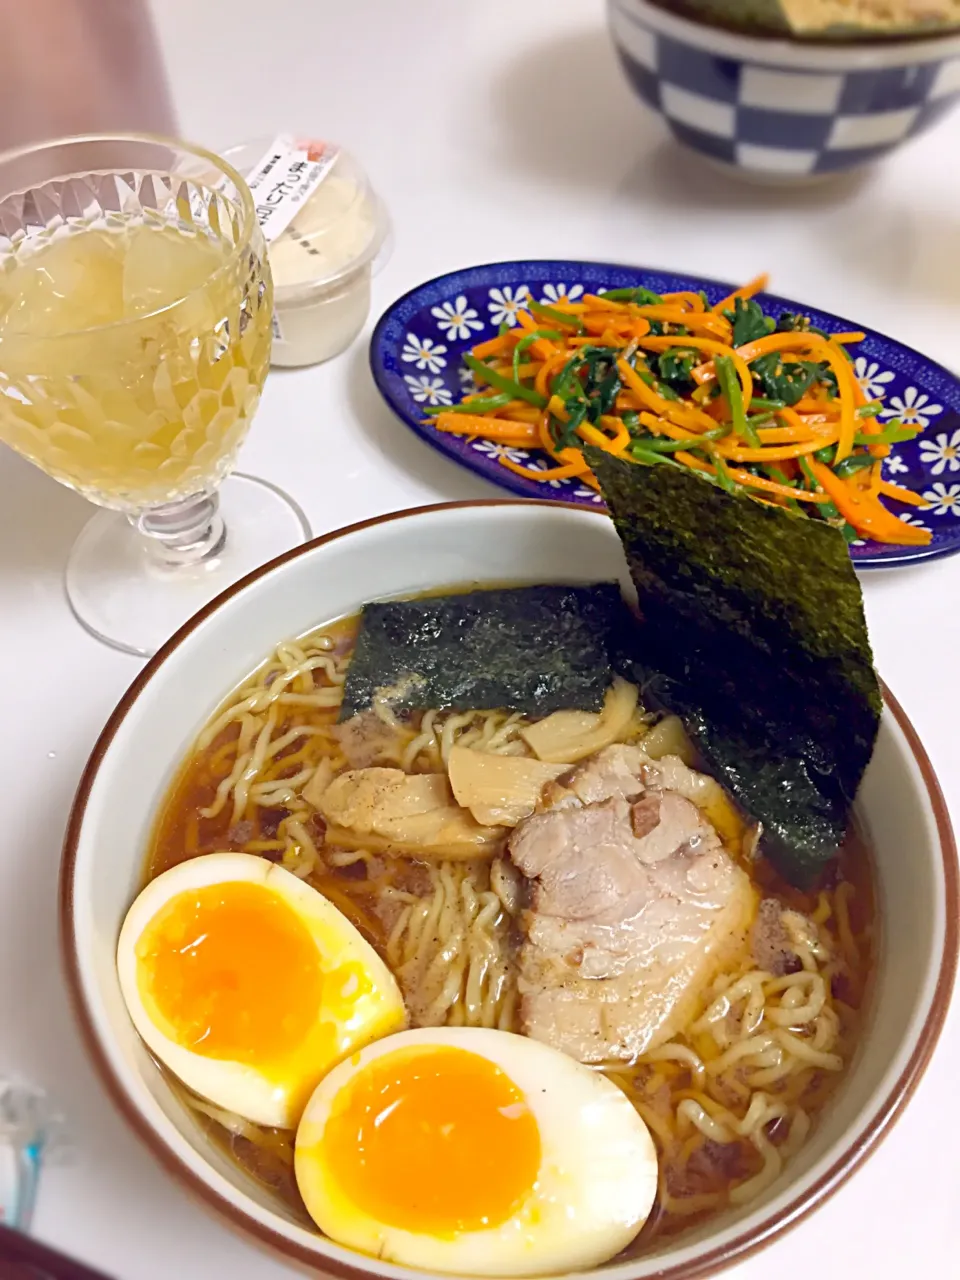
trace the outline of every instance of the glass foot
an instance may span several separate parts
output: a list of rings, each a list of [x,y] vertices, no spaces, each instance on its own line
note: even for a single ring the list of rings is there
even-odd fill
[[[149,542],[123,514],[102,510],[84,527],[72,549],[66,568],[66,593],[75,616],[92,636],[122,651],[149,658],[190,616],[230,585],[254,569],[311,537],[311,529],[304,513],[295,502],[268,482],[247,475],[233,474],[219,488],[219,512],[227,534],[211,556],[193,565],[164,565],[150,554]]]

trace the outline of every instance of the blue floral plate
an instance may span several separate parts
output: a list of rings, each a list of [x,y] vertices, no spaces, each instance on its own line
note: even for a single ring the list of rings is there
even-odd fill
[[[439,432],[421,419],[427,407],[453,403],[475,388],[470,373],[462,364],[461,355],[478,342],[495,335],[501,323],[516,324],[515,315],[528,297],[548,304],[564,297],[572,301],[585,292],[642,285],[658,293],[702,289],[713,304],[735,287],[711,280],[685,277],[645,268],[602,263],[542,260],[487,264],[441,276],[406,293],[383,314],[373,333],[370,356],[373,375],[380,392],[400,419],[432,446],[495,483],[523,496],[602,506],[599,495],[573,478],[536,484],[499,465],[501,455],[537,469],[549,465],[543,454]],[[899,518],[932,530],[933,542],[926,547],[904,547],[857,541],[850,550],[857,567],[889,567],[960,552],[960,381],[939,364],[887,337],[866,329],[866,338],[855,350],[855,374],[869,397],[882,399],[881,421],[896,417],[923,430],[915,440],[894,447],[884,466],[885,476],[925,497],[927,506],[905,508]],[[801,311],[827,332],[865,330],[863,326],[771,294],[757,298],[767,312]]]

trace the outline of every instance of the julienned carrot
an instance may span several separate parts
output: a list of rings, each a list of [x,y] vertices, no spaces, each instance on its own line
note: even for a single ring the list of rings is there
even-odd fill
[[[629,446],[631,439],[630,432],[623,420],[611,415],[601,415],[600,420],[601,425],[607,430],[613,433],[608,443],[609,452],[620,454]]]
[[[729,445],[719,441],[715,448],[724,456],[734,461],[749,462],[773,462],[810,455],[836,440],[836,433],[827,436],[792,444],[766,446],[759,448],[747,448]]]
[[[734,307],[737,298],[749,299],[759,292],[765,290],[769,281],[769,275],[765,273],[756,277],[747,284],[729,294],[711,309],[716,313],[721,313]]]
[[[569,353],[565,351],[555,352],[542,364],[535,377],[535,388],[544,398],[548,398],[549,388],[549,379],[552,374],[559,371],[569,358]]]
[[[827,342],[821,340],[817,348],[822,351],[836,378],[840,413],[839,437],[834,462],[838,463],[850,455],[853,449],[857,423],[856,416],[856,404],[853,388],[854,379],[852,369],[845,355],[836,353]]]
[[[691,431],[650,413],[640,412],[639,417],[640,423],[648,429],[652,434],[665,436],[673,440],[684,441],[689,441],[691,447],[697,447],[700,439],[700,433]]]
[[[530,345],[529,349],[542,360],[548,359],[557,352],[555,344],[544,337],[534,339]],[[517,315],[518,325],[529,334],[541,327],[527,311],[519,311]]]
[[[472,349],[472,353],[476,358],[481,360],[510,351],[512,344],[510,334],[505,334],[479,344]]]
[[[680,304],[686,303],[693,312],[701,313],[705,311],[704,301],[700,294],[689,291],[681,291],[679,292],[666,293],[661,295],[664,302],[670,302]]]
[[[649,321],[658,321],[682,326],[695,332],[702,330],[722,340],[730,336],[731,327],[728,321],[710,312],[700,314],[687,312],[677,307],[651,305],[640,307],[630,304],[628,312]]]
[[[622,379],[644,407],[680,425],[702,430],[711,430],[717,424],[706,413],[692,405],[685,405],[665,398],[645,383],[627,361],[618,358],[617,368]]]
[[[536,444],[537,440],[537,429],[535,424],[508,419],[456,413],[439,413],[428,421],[439,430],[447,433],[471,436],[482,436],[499,442]]]
[[[509,361],[486,365],[483,367],[488,371],[515,381],[513,363]],[[520,364],[516,371],[516,376],[521,380],[534,378],[540,365],[535,361],[529,361]],[[486,378],[486,373],[477,376]]]
[[[547,406],[549,413],[565,424],[570,419],[563,402],[555,393],[549,400]]]
[[[901,502],[908,505],[924,508],[930,505],[923,496],[881,478],[878,488],[880,492]]]
[[[798,415],[813,414],[822,414],[829,416],[839,417],[839,410],[834,401],[813,399],[808,397],[804,397],[791,407],[778,411],[782,414],[794,413]]]
[[[817,494],[756,476],[751,473],[736,467],[728,467],[730,476],[746,487],[755,488],[796,500],[820,504],[828,502],[830,498],[825,494]]]
[[[890,449],[887,430],[873,415],[844,348],[863,337],[855,332],[826,336],[806,330],[769,333],[735,348],[729,311],[767,285],[762,276],[709,308],[701,294],[685,290],[662,296],[634,289],[528,306],[519,311],[513,328],[476,347],[465,359],[481,388],[452,409],[431,410],[429,420],[442,431],[545,453],[551,464],[542,467],[505,457],[501,463],[511,472],[538,482],[574,478],[596,490],[597,482],[581,453],[585,443],[645,463],[669,460],[705,473],[726,490],[750,493],[756,501],[816,515],[837,510],[862,536],[904,545],[925,545],[931,533],[897,519],[881,498],[922,508],[924,499],[883,479],[878,462]],[[830,381],[816,381],[793,406],[785,405],[774,381],[799,361],[816,362],[830,370]],[[777,368],[752,369],[754,360],[775,352]],[[691,351],[701,362],[688,373]],[[713,363],[722,357],[719,380]]]
[[[714,474],[714,468],[699,458],[692,454],[685,451],[679,451],[673,455],[679,461],[683,462],[692,469]]]
[[[626,333],[620,334],[606,331],[601,337],[599,345],[608,345],[614,347],[626,347],[632,339],[632,335]],[[569,340],[569,347],[598,346],[598,338],[596,334],[575,336]]]
[[[549,409],[540,416],[537,426],[537,437],[541,448],[556,461],[565,462],[573,461],[573,455],[575,451],[571,449],[557,450],[550,432],[551,413]],[[572,456],[564,456],[568,454]]]
[[[819,440],[821,445],[824,443],[822,426],[801,422],[797,425],[788,425],[781,427],[757,427],[757,434],[762,444],[781,444],[810,441],[815,439]]]
[[[748,364],[760,356],[774,352],[801,352],[817,355],[830,366],[837,383],[837,400],[840,411],[840,426],[836,457],[837,462],[841,461],[851,453],[856,429],[855,403],[853,387],[854,379],[847,357],[832,347],[830,342],[816,334],[801,331],[771,334],[738,348],[738,356]]]
[[[809,465],[819,484],[833,501],[841,515],[859,532],[876,541],[905,545],[928,545],[932,538],[931,532],[926,529],[906,524],[899,520],[883,507],[878,498],[868,493],[856,490],[822,463],[811,460]]]
[[[650,326],[648,321],[641,317],[628,317],[611,321],[609,314],[605,313],[597,316],[586,315],[581,320],[588,336],[592,337],[594,345],[606,346],[616,344],[619,337],[628,340],[645,336],[649,332]]]
[[[588,470],[588,465],[581,459],[580,463],[565,464],[551,468],[540,468],[526,467],[504,456],[500,456],[499,463],[512,472],[525,478],[540,482],[547,480],[557,480],[579,476]]]

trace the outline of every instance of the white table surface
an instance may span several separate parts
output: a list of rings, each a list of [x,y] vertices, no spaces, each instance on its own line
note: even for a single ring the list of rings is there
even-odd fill
[[[375,284],[374,316],[403,291],[437,273],[491,259],[544,256],[622,260],[739,280],[770,268],[777,291],[870,324],[960,369],[960,113],[862,179],[801,192],[758,190],[735,184],[678,151],[624,86],[605,32],[601,0],[289,0],[156,0],[156,13],[184,135],[214,146],[287,128],[307,130],[348,145],[369,169],[395,219],[395,253]],[[66,1001],[57,947],[56,892],[61,839],[72,794],[96,734],[140,664],[89,639],[69,613],[60,578],[69,544],[91,511],[83,501],[5,450],[0,453],[0,782],[0,1072],[15,1071],[47,1088],[67,1117],[72,1150],[44,1175],[35,1224],[37,1235],[121,1280],[281,1280],[296,1273],[231,1231],[169,1179],[114,1113],[81,1047]],[[955,1011],[932,1064],[908,1111],[873,1159],[814,1218],[730,1274],[738,1280],[839,1280],[958,1274],[960,1251],[960,1124],[955,1097],[960,1021]],[[314,370],[272,373],[240,465],[294,494],[319,533],[368,516],[431,501],[491,495],[496,491],[419,443],[381,405],[367,371],[367,331],[347,355]],[[877,664],[926,742],[956,820],[960,813],[960,558],[864,576],[864,589]]]

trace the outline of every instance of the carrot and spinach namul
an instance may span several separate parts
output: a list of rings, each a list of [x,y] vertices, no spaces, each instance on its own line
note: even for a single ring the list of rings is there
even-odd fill
[[[456,405],[428,410],[428,420],[440,431],[546,452],[553,465],[531,467],[503,453],[499,464],[523,478],[541,483],[571,477],[597,489],[597,481],[582,452],[585,444],[638,463],[695,469],[717,486],[836,526],[847,539],[920,546],[930,543],[930,530],[900,520],[896,509],[926,505],[922,497],[884,478],[882,465],[893,445],[914,438],[919,428],[895,420],[879,422],[880,401],[868,399],[855,375],[848,349],[864,338],[862,333],[826,334],[801,313],[766,314],[754,297],[767,283],[762,276],[712,306],[701,292],[657,294],[638,286],[545,305],[530,300],[511,326],[463,356],[479,388]]]

